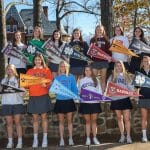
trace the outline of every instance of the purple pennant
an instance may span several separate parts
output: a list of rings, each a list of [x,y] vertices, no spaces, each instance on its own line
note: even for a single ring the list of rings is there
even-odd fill
[[[111,101],[113,100],[108,97],[102,95],[102,94],[94,92],[95,91],[92,91],[85,89],[82,88],[81,91],[81,99],[84,101]]]

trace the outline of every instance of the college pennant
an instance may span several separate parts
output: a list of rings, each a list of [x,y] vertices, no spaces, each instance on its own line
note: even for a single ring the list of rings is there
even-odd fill
[[[146,53],[150,54],[150,46],[149,46],[140,40],[135,38],[134,38],[131,43],[129,47],[130,49],[137,53],[145,52]]]
[[[22,54],[28,58],[28,64],[31,65],[32,65],[33,61],[33,59],[36,53],[38,53],[42,54],[42,55],[46,61],[50,61],[51,57],[49,57],[46,53],[45,49],[43,49],[34,44],[32,41],[29,41],[28,46],[25,50],[23,50]]]
[[[93,91],[87,90],[89,89],[82,88],[81,91],[81,100],[84,101],[112,101],[112,99],[110,99],[110,98],[103,95],[99,93]]]
[[[112,82],[108,82],[105,94],[107,96],[132,96],[134,97],[141,96],[137,93],[139,92],[128,90],[128,89],[117,84]]]
[[[110,61],[115,62],[115,60],[110,56],[98,47],[94,44],[91,44],[89,49],[87,53],[89,56],[101,59],[106,60],[110,62]]]
[[[136,86],[141,87],[145,87],[150,88],[150,78],[147,76],[139,72],[136,72],[135,75],[135,77],[133,81],[133,85]]]
[[[2,84],[0,86],[0,94],[7,94],[12,93],[25,92],[25,90],[8,85]]]
[[[1,52],[8,56],[14,57],[22,60],[25,62],[29,61],[28,60],[28,58],[24,55],[23,55],[21,51],[23,51],[21,50],[26,48],[27,47],[23,47],[22,49],[18,47],[13,47],[13,44],[10,42],[8,42],[4,48],[3,48]]]
[[[50,79],[46,79],[41,77],[37,77],[25,74],[22,74],[21,72],[20,77],[20,87],[26,87],[26,88],[30,86],[44,83],[50,83],[51,80]]]
[[[54,45],[49,38],[43,45],[42,47],[45,49],[46,49],[46,51],[47,55],[51,57],[50,61],[53,63],[59,64],[61,61],[68,61],[66,57],[62,55],[58,48],[54,46]]]
[[[49,92],[57,94],[68,97],[70,98],[79,100],[81,98],[79,96],[74,93],[65,86],[59,82],[59,81],[55,79],[52,84],[49,90]]]
[[[68,57],[81,60],[86,61],[91,61],[91,59],[87,57],[80,52],[72,48],[72,46],[68,44],[66,44],[63,49],[62,52],[62,54],[67,56]]]
[[[115,52],[116,52],[128,55],[138,57],[140,56],[137,55],[133,52],[121,44],[120,45],[120,41],[116,40],[113,40],[112,43],[111,47],[109,49],[110,51]]]

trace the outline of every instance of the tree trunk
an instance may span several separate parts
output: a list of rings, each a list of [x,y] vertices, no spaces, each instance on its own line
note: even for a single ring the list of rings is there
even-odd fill
[[[33,24],[34,28],[36,26],[42,26],[42,21],[41,17],[42,9],[42,0],[33,0]]]
[[[56,26],[59,31],[61,29],[60,24],[60,16],[59,18],[60,12],[59,12],[61,1],[59,0],[57,1],[56,14]]]
[[[105,27],[107,35],[109,36],[107,37],[112,37],[113,32],[112,27],[113,29],[113,16],[112,18],[113,14],[112,16],[113,11],[113,7],[112,9],[113,4],[113,0],[100,0],[101,15],[101,22],[104,27]]]
[[[4,46],[5,46],[6,42],[6,23],[4,11],[4,1],[2,0],[0,2],[0,49],[1,51]],[[5,72],[5,59],[3,53],[2,54],[0,50],[0,78],[1,80],[4,76]]]

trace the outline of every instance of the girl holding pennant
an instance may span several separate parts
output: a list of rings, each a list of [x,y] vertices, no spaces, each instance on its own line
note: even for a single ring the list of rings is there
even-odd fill
[[[54,110],[58,115],[59,125],[60,138],[60,142],[59,144],[60,146],[64,146],[65,145],[63,137],[64,133],[64,117],[66,113],[68,123],[69,141],[69,145],[74,145],[74,143],[72,137],[73,128],[72,121],[72,114],[75,110],[76,112],[75,102],[74,104],[73,98],[71,98],[67,96],[61,94],[57,94],[56,97],[56,101],[55,105]],[[75,77],[71,74],[69,74],[69,63],[68,65],[65,61],[61,61],[63,62],[60,62],[58,70],[58,76],[57,76],[54,78],[60,82],[60,83],[66,87],[71,91],[77,95],[78,94],[78,90],[77,89]]]
[[[41,117],[43,133],[42,147],[47,147],[48,144],[47,139],[47,133],[48,127],[47,114],[50,110],[51,102],[50,104],[49,89],[50,83],[41,83],[43,84],[31,85],[29,87],[29,101],[27,107],[27,112],[33,115],[33,122],[34,138],[32,147],[34,148],[38,147],[38,137],[39,119],[40,114],[41,116]],[[28,70],[27,73],[27,75],[44,78],[52,80],[52,76],[51,72],[47,66],[45,64],[42,54],[35,54],[34,58],[33,59],[33,68]]]
[[[109,40],[107,36],[105,31],[104,26],[102,26],[98,25],[97,27],[96,25],[95,33],[94,37],[90,40],[90,44],[92,44],[92,43],[99,47],[102,50],[108,54],[111,55],[111,52],[108,50],[110,45],[109,44]],[[102,60],[97,58],[93,58],[91,59],[95,62],[91,63],[95,76],[96,75],[97,77],[100,72],[101,78],[102,90],[104,91],[106,84],[106,76],[107,70],[109,66],[109,62],[105,60]]]
[[[78,88],[80,93],[81,101],[79,110],[82,115],[83,113],[84,118],[86,122],[86,137],[87,135],[86,141],[86,145],[90,145],[91,143],[90,136],[90,132],[92,128],[93,137],[93,141],[95,145],[100,144],[100,143],[96,137],[97,131],[97,124],[96,124],[98,112],[99,113],[101,112],[101,108],[100,103],[99,101],[94,101],[89,95],[89,101],[84,101],[82,90],[82,89],[86,89],[102,94],[102,91],[101,86],[99,81],[96,77],[91,67],[86,65],[84,73],[84,77],[83,78],[79,80]]]
[[[42,48],[43,43],[44,45],[43,35],[43,31],[41,27],[37,26],[36,25],[33,31],[33,35],[32,39],[28,41],[28,46],[26,51],[24,51],[24,55],[28,57],[28,69],[31,68],[32,68],[32,64],[33,58],[36,52],[37,54],[37,52],[40,53],[45,54],[45,49]]]
[[[125,35],[124,37],[123,29],[118,25],[114,27],[114,38],[113,36],[110,40],[110,44],[111,42],[112,44],[113,40],[116,40],[120,42],[120,45],[122,45],[126,47],[127,49],[129,46],[129,42],[127,37]],[[116,52],[112,52],[112,58],[117,61],[120,60],[124,63],[125,67],[128,71],[129,68],[129,66],[128,59],[129,59],[128,55]],[[114,62],[111,62],[110,64],[110,68],[113,69],[114,67]]]
[[[134,71],[139,71],[140,69],[140,63],[142,58],[144,54],[145,53],[141,52],[141,49],[137,49],[139,50],[132,50],[135,51],[136,55],[137,53],[139,57],[136,57],[132,56],[130,63],[130,72],[134,74],[136,72]],[[138,27],[137,26],[134,30],[133,34],[133,38],[131,42],[131,45],[130,44],[129,49],[131,47],[131,49],[133,49],[132,46],[133,43],[134,45],[134,42],[136,39],[141,41],[146,44],[147,44],[147,43],[144,37],[144,30],[143,32],[142,28]],[[138,43],[140,44],[139,41]]]
[[[120,96],[112,97],[111,94],[106,96],[110,96],[114,101],[111,102],[111,104],[110,109],[115,111],[117,117],[119,129],[120,129],[121,136],[119,142],[120,143],[124,143],[127,138],[127,143],[132,143],[131,137],[130,134],[131,125],[130,120],[130,110],[132,109],[132,105],[129,97],[127,96]],[[109,78],[108,81],[110,81],[128,89],[133,89],[133,86],[131,84],[131,79],[130,75],[126,72],[125,67],[122,61],[118,61],[116,62],[115,63],[113,73]],[[125,128],[127,133],[127,137],[125,137],[124,132],[124,128]],[[125,125],[124,123],[125,121]]]
[[[65,44],[62,40],[62,36],[60,31],[59,30],[55,30],[53,33],[51,40],[51,44],[55,49],[56,47],[56,51],[57,49],[61,56],[62,49],[63,49]],[[58,66],[60,65],[52,62],[49,63],[49,67],[51,70],[54,78],[57,74],[58,68]]]
[[[25,110],[23,104],[23,99],[21,95],[22,94],[14,93],[10,93],[6,94],[2,94],[2,115],[5,117],[6,121],[8,137],[8,143],[6,148],[13,148],[14,145],[13,140],[13,121],[15,122],[17,133],[18,139],[18,143],[16,147],[17,148],[21,149],[22,147],[22,133],[21,118],[21,114],[25,113]],[[6,73],[7,77],[2,80],[1,83],[2,84],[8,85],[13,87],[18,88],[18,75],[16,69],[14,65],[9,64],[6,68]]]
[[[142,142],[146,142],[148,141],[147,138],[146,130],[147,130],[148,113],[148,112],[150,108],[150,88],[146,87],[141,87],[139,92],[141,93],[139,94],[143,95],[139,97],[139,106],[141,109],[142,123],[141,121],[142,127],[142,133],[143,137],[142,138]],[[141,62],[141,68],[140,72],[146,76],[150,78],[150,57],[148,56],[144,56]],[[141,80],[138,82],[142,81],[142,79],[138,79]]]
[[[19,59],[20,58],[10,57],[9,64],[11,64],[15,65],[15,66],[19,75],[21,73],[26,73],[26,64],[25,60]],[[20,31],[16,31],[14,35],[15,37],[14,38],[13,47],[15,47],[18,51],[22,52],[22,50],[26,47],[22,42],[21,32]]]
[[[80,30],[77,27],[75,30],[74,28],[72,35],[71,42],[69,43],[73,48],[74,49],[80,52],[84,55],[87,56],[87,52],[89,48],[87,42],[83,41],[82,35]],[[87,65],[87,61],[77,59],[73,58],[70,58],[70,63],[71,69],[70,67],[70,72],[76,76],[76,80],[77,79],[83,74],[84,67]]]

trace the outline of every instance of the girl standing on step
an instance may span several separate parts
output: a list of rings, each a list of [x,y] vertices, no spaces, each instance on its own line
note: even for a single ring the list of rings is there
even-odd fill
[[[139,92],[141,92],[139,93],[143,96],[139,97],[139,106],[141,110],[141,114],[142,120],[141,118],[142,132],[142,142],[146,142],[148,141],[147,136],[147,132],[146,134],[147,129],[148,113],[150,109],[150,88],[146,87],[141,87]],[[146,76],[150,78],[150,57],[148,56],[143,56],[143,58],[141,62],[141,68],[140,72]]]
[[[22,133],[21,118],[21,114],[25,113],[24,107],[23,104],[23,99],[21,95],[22,94],[16,93],[9,93],[7,94],[2,94],[2,115],[5,117],[6,121],[8,137],[8,143],[6,148],[8,148],[12,149],[14,145],[13,140],[13,120],[14,122],[16,127],[18,139],[18,142],[16,148],[22,149]],[[3,80],[2,78],[1,84],[3,84],[15,87],[16,88],[20,87],[19,86],[18,81],[18,75],[16,69],[14,65],[9,64],[6,68],[6,75],[7,75]]]
[[[132,105],[129,97],[128,96],[116,97],[111,97],[111,95],[109,96],[113,99],[115,100],[111,102],[111,104],[110,109],[115,111],[115,113],[117,117],[118,124],[121,135],[119,142],[120,143],[124,143],[126,139],[128,144],[132,143],[131,136],[130,137],[131,124],[130,120]],[[117,61],[116,63],[115,61],[113,73],[109,78],[108,81],[109,81],[113,82],[130,90],[133,89],[133,86],[131,86],[131,78],[129,74],[125,71],[125,67],[122,61]],[[127,133],[127,137],[125,137],[124,132],[124,128],[125,128]]]
[[[26,62],[21,59],[13,57],[10,57],[9,64],[11,64],[15,65],[16,69],[17,69],[17,73],[19,74],[22,73],[26,73]],[[20,31],[16,31],[15,34],[13,45],[13,46],[17,48],[18,51],[22,52],[22,50],[26,47],[24,43],[23,45],[21,33]]]
[[[42,147],[45,148],[48,146],[47,135],[48,126],[47,113],[51,110],[50,108],[51,104],[49,94],[49,89],[50,83],[44,83],[40,84],[29,86],[29,101],[27,107],[27,112],[33,115],[33,122],[34,138],[32,147],[35,148],[39,147],[38,146],[38,136],[39,120],[40,115],[41,117],[41,121],[42,125],[43,133]],[[27,75],[49,79],[52,81],[52,76],[51,72],[47,66],[45,64],[44,59],[41,54],[35,54],[34,58],[33,59],[33,66],[35,66],[27,71]]]
[[[64,120],[65,114],[67,117],[68,124],[69,140],[69,145],[74,145],[74,143],[72,137],[73,128],[72,119],[72,115],[76,110],[75,104],[72,98],[65,96],[64,96],[57,94],[56,97],[56,101],[55,105],[54,110],[58,115],[59,125],[60,138],[60,142],[59,144],[60,146],[64,146],[65,145],[63,135],[64,137]],[[77,89],[75,77],[71,74],[69,74],[69,64],[64,61],[60,62],[58,70],[58,76],[55,77],[56,81],[57,80],[66,87],[70,90],[76,94],[78,94],[78,90]]]
[[[100,103],[99,101],[89,100],[91,101],[81,101],[79,111],[83,115],[86,122],[86,137],[87,135],[86,141],[86,145],[91,145],[90,134],[92,128],[93,137],[93,141],[96,145],[100,144],[96,136],[97,132],[97,122],[96,124],[98,114],[101,112],[101,108]],[[102,91],[101,86],[99,81],[96,77],[94,73],[92,68],[90,66],[86,66],[85,69],[84,73],[84,77],[81,79],[79,81],[78,87],[81,98],[82,98],[82,87],[84,90],[84,88],[98,93],[101,94],[102,94]]]

